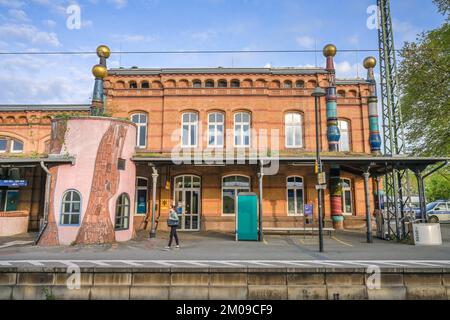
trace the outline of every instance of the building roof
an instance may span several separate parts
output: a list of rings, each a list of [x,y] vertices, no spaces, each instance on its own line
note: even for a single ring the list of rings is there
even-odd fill
[[[91,106],[92,105],[86,104],[0,104],[0,112],[15,111],[89,111]]]
[[[55,155],[39,154],[35,155],[25,154],[18,154],[16,155],[0,155],[0,166],[12,166],[35,165],[41,162],[48,164],[75,164],[75,157],[71,155]]]
[[[276,68],[226,68],[218,67],[216,68],[117,68],[109,69],[108,74],[111,75],[151,75],[174,74],[261,74],[284,75],[305,75],[324,74],[328,72],[323,68],[298,68],[294,67]]]

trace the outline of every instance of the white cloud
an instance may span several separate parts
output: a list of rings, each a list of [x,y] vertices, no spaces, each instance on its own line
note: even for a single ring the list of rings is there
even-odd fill
[[[393,27],[395,31],[396,39],[396,40],[399,40],[400,45],[401,44],[406,41],[411,42],[416,40],[417,36],[420,32],[420,29],[412,25],[411,23],[407,22],[400,21],[394,18],[393,21]]]
[[[348,39],[348,42],[353,45],[355,45],[359,44],[360,40],[359,41],[359,36],[357,35],[352,35],[354,36],[350,36]]]
[[[156,40],[158,36],[148,35],[148,36],[137,34],[113,34],[115,35],[111,35],[112,40],[117,42],[124,43],[132,43],[147,42],[151,42]]]
[[[343,61],[335,63],[336,75],[339,78],[354,78],[358,76],[360,77],[364,77],[365,71],[361,63],[352,63],[346,60]]]
[[[3,6],[11,8],[20,8],[24,6],[24,2],[23,1],[15,0],[0,0],[0,6]]]
[[[56,34],[57,33],[41,31],[32,25],[23,24],[19,25],[9,24],[4,25],[0,25],[0,38],[12,40],[21,42],[25,41],[34,45],[49,45],[55,47],[60,46],[60,43]]]
[[[28,22],[29,20],[28,16],[27,16],[26,12],[20,9],[9,9],[8,12],[9,16],[15,20],[22,22]]]
[[[45,20],[42,21],[43,25],[47,26],[45,27],[53,28],[55,27],[57,23],[53,20],[49,19]]]
[[[296,38],[296,41],[299,46],[303,48],[309,49],[313,49],[315,46],[315,39],[309,36],[300,36]]]
[[[195,40],[201,41],[205,41],[217,36],[217,32],[213,30],[207,30],[209,31],[191,32],[186,32],[185,34]]]
[[[92,92],[93,84],[93,80],[90,70],[90,65],[87,61],[83,63],[75,63],[71,57],[47,57],[25,56],[11,56],[0,61],[0,69],[5,71],[0,74],[0,103],[88,103]],[[53,72],[56,70],[64,70],[64,72]]]
[[[89,28],[93,26],[93,21],[89,20],[82,20],[81,23],[81,27],[84,28]]]
[[[125,7],[126,6],[128,1],[126,0],[109,0],[109,2],[113,3],[117,9],[121,9]]]

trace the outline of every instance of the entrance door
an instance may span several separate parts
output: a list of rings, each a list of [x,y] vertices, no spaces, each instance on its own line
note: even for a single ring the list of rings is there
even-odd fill
[[[17,190],[9,190],[6,192],[5,211],[13,211],[17,210],[18,203],[19,197],[19,191]]]
[[[200,178],[195,176],[188,175],[184,176],[175,177],[175,185],[174,192],[175,206],[179,208],[180,228],[181,230],[192,231],[198,231],[200,228]]]

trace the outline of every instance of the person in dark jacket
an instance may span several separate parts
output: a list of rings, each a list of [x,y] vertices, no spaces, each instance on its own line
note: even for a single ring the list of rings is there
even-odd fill
[[[177,228],[179,224],[179,218],[176,209],[174,205],[172,205],[170,210],[168,223],[170,228],[170,233],[168,246],[164,249],[170,249],[172,244],[173,238],[175,238],[176,246],[177,249],[180,248],[179,243],[179,239],[177,233]]]

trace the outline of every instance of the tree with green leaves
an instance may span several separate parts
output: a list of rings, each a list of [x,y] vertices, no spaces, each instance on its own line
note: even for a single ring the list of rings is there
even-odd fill
[[[445,15],[450,13],[450,0],[433,0],[433,1],[436,5],[438,7],[438,11],[442,14]]]
[[[407,142],[413,154],[421,156],[441,156],[448,157],[450,153],[450,26],[449,22],[450,6],[450,0],[433,0],[439,12],[447,16],[445,21],[441,27],[418,35],[417,42],[406,42],[400,52],[401,60],[399,71],[399,80],[401,95],[401,106]],[[426,179],[426,194],[428,202],[440,199],[450,199],[450,171],[448,167],[434,174]]]
[[[447,20],[440,28],[420,34],[416,42],[405,43],[400,53],[402,59],[399,71],[399,79],[401,94],[401,105],[407,140],[414,154],[423,155],[446,156],[450,155],[450,25]],[[449,0],[439,0],[448,4]]]

